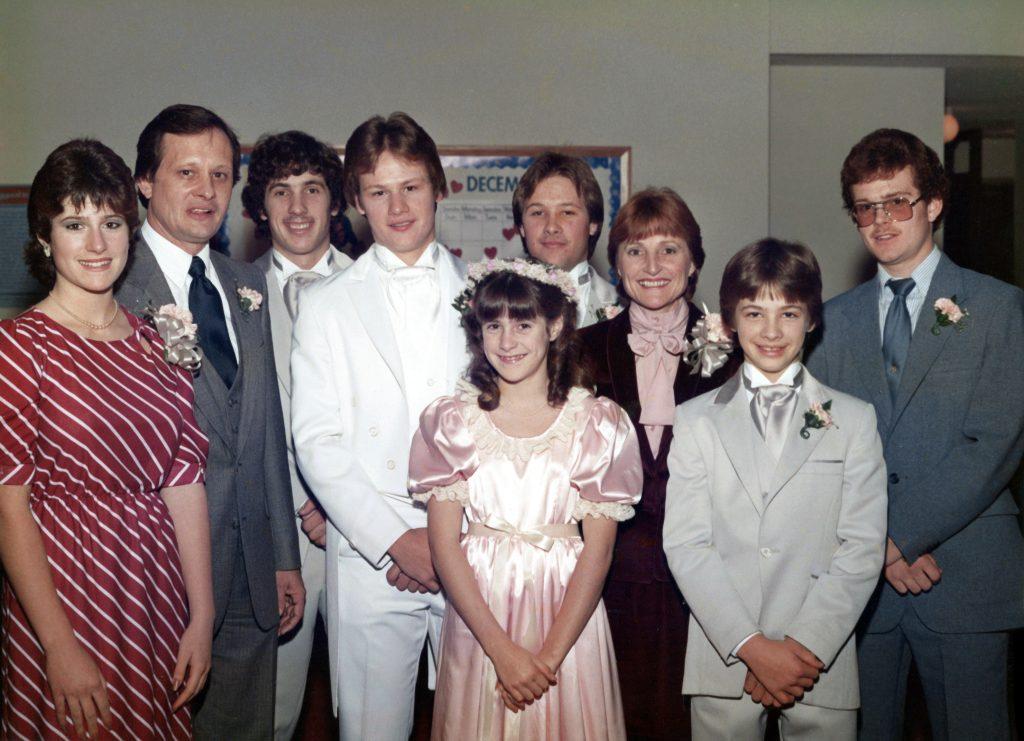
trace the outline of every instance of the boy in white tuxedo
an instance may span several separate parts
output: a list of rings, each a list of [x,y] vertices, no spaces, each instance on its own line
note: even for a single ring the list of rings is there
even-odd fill
[[[342,739],[408,739],[412,728],[414,694],[419,658],[428,638],[434,656],[444,607],[427,542],[425,509],[414,507],[407,489],[409,449],[422,410],[438,396],[451,393],[468,360],[459,314],[451,305],[465,283],[465,265],[435,240],[435,207],[448,191],[434,141],[411,117],[397,112],[386,119],[377,115],[357,127],[345,146],[344,195],[368,221],[375,244],[348,269],[305,288],[294,332],[291,358],[293,439],[301,473],[327,514],[327,594],[332,686]]]
[[[270,238],[271,248],[254,262],[266,276],[275,364],[284,420],[290,420],[291,382],[289,363],[293,318],[297,311],[299,289],[352,265],[352,259],[330,244],[332,229],[340,222],[345,205],[341,161],[330,146],[299,130],[260,137],[251,154],[242,200],[246,212],[255,222],[257,235]],[[277,657],[274,738],[287,741],[293,737],[302,705],[318,611],[326,619],[325,566],[326,523],[321,510],[297,470],[289,424],[285,427],[293,508],[295,512],[306,597],[303,619],[297,628],[279,638]]]
[[[555,152],[546,152],[535,159],[519,180],[513,195],[513,218],[527,254],[535,259],[562,268],[576,280],[579,297],[577,312],[577,327],[582,328],[607,318],[606,309],[618,304],[619,298],[615,288],[589,263],[602,230],[604,219],[604,202],[600,186],[590,166],[582,158]]]
[[[799,362],[806,334],[821,320],[821,275],[813,254],[804,246],[766,238],[739,251],[727,265],[719,293],[724,320],[736,333],[745,358],[741,370],[721,387],[678,407],[669,462],[664,544],[670,567],[692,612],[682,692],[692,696],[693,738],[763,738],[769,707],[781,707],[782,738],[854,739],[859,698],[853,629],[871,594],[882,568],[886,522],[885,468],[872,406],[821,385]]]

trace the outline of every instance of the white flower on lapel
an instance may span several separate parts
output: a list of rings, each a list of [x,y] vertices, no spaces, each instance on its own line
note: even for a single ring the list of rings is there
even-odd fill
[[[190,311],[175,304],[166,304],[156,309],[149,307],[146,311],[146,316],[164,342],[164,358],[168,363],[180,366],[193,373],[198,372],[202,360],[202,356],[198,347],[197,328]]]
[[[617,303],[611,303],[594,310],[598,321],[602,321],[614,319],[617,316],[623,311],[623,307]]]
[[[692,367],[691,375],[699,372],[705,378],[709,377],[726,363],[729,354],[733,348],[731,336],[720,314],[707,311],[707,306],[703,305],[705,315],[694,324],[688,350],[684,350],[685,362]]]
[[[242,286],[238,288],[237,292],[239,304],[242,310],[246,312],[253,312],[260,309],[263,301],[263,297],[261,293],[251,288]]]
[[[810,437],[810,429],[827,429],[834,426],[837,427],[830,412],[832,401],[828,400],[824,402],[814,402],[804,414],[804,425],[800,431],[800,436],[805,439]]]
[[[956,294],[949,298],[940,298],[935,301],[934,306],[934,310],[936,319],[934,324],[931,329],[932,334],[939,335],[942,327],[953,326],[957,332],[961,332],[965,328],[966,324],[963,320],[971,315],[967,312],[962,310],[956,302]]]

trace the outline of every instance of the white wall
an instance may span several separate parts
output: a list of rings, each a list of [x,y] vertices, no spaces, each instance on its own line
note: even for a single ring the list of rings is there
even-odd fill
[[[14,64],[0,135],[0,181],[27,183],[52,147],[75,135],[97,135],[133,164],[136,134],[166,104],[182,101],[208,105],[236,127],[243,142],[252,142],[263,132],[299,127],[334,143],[343,143],[352,129],[369,115],[403,109],[418,119],[440,144],[559,144],[632,145],[634,187],[656,184],[673,186],[689,201],[704,231],[713,296],[724,261],[737,247],[767,230],[768,2],[735,3],[663,1],[624,6],[620,2],[408,3],[381,1],[350,7],[338,2],[253,3],[181,2],[140,4],[122,0],[99,3],[37,1],[5,4],[2,42]],[[736,23],[735,6],[743,7],[743,23]]]
[[[771,75],[769,222],[772,236],[800,241],[813,249],[822,267],[824,295],[828,298],[855,285],[872,267],[857,231],[843,209],[839,179],[841,166],[851,147],[864,135],[880,127],[894,127],[913,132],[941,155],[944,88],[944,70],[925,68],[802,66],[772,66]],[[899,104],[879,105],[880,97]]]
[[[0,183],[28,183],[50,149],[75,135],[99,136],[133,164],[135,139],[143,125],[166,104],[185,101],[207,105],[222,114],[249,143],[265,132],[299,127],[332,142],[343,142],[354,126],[370,115],[404,108],[422,122],[440,144],[579,144],[632,145],[634,187],[656,184],[675,187],[692,206],[704,232],[708,258],[697,295],[715,303],[722,266],[738,247],[767,233],[769,225],[769,54],[1024,54],[1024,4],[1013,0],[938,0],[821,2],[817,0],[660,0],[626,5],[619,0],[553,2],[542,0],[413,3],[384,0],[357,4],[329,0],[232,2],[132,0],[0,2]],[[850,105],[899,108],[901,93],[875,91]],[[838,171],[830,161],[821,165],[829,179]]]

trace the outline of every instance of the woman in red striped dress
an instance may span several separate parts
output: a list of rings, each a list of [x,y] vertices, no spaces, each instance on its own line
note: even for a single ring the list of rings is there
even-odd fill
[[[15,319],[0,322],[0,556],[8,579],[3,602],[2,671],[3,709],[0,738],[24,738],[190,738],[192,730],[186,704],[203,685],[210,665],[213,611],[207,510],[203,479],[207,442],[193,418],[191,380],[187,371],[166,361],[160,334],[116,305],[111,288],[126,264],[132,231],[137,224],[134,184],[129,169],[116,154],[98,142],[77,139],[54,150],[34,180],[28,206],[31,241],[25,252],[29,268],[51,290],[46,299]]]

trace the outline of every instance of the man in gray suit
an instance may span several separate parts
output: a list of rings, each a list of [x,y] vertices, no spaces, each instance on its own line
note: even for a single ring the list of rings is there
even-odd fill
[[[1024,295],[1015,287],[958,267],[934,247],[932,234],[940,221],[949,186],[937,155],[913,134],[884,128],[866,136],[848,154],[841,175],[844,202],[879,270],[876,277],[826,303],[823,340],[808,358],[808,368],[825,383],[874,404],[888,470],[888,540],[884,574],[860,625],[861,738],[877,739],[901,738],[907,672],[912,657],[922,679],[933,738],[1009,738],[1007,707],[1008,631],[1024,624],[1024,546],[1017,520],[1017,508],[1007,486],[1024,449]]]
[[[302,576],[306,592],[304,616],[297,629],[279,638],[274,735],[278,741],[292,739],[301,710],[318,611],[326,622],[325,564],[326,522],[318,504],[297,470],[290,428],[291,377],[289,361],[292,328],[301,288],[352,265],[352,259],[331,245],[332,228],[340,225],[345,207],[341,161],[335,151],[302,131],[292,131],[261,137],[251,153],[242,202],[259,235],[270,238],[271,248],[254,262],[267,279],[267,303],[273,335],[273,347],[287,443],[292,498],[299,534]]]
[[[284,430],[274,368],[268,311],[261,305],[267,291],[263,274],[255,266],[239,263],[210,250],[209,241],[223,221],[239,168],[239,146],[235,134],[219,116],[199,106],[176,105],[166,108],[151,121],[139,136],[135,177],[147,217],[116,298],[137,314],[171,302],[191,309],[197,328],[204,361],[194,380],[196,418],[210,442],[206,479],[210,518],[215,610],[212,665],[208,686],[193,708],[195,737],[220,740],[268,738],[272,732],[277,632],[289,630],[300,620],[305,602],[289,486]]]

